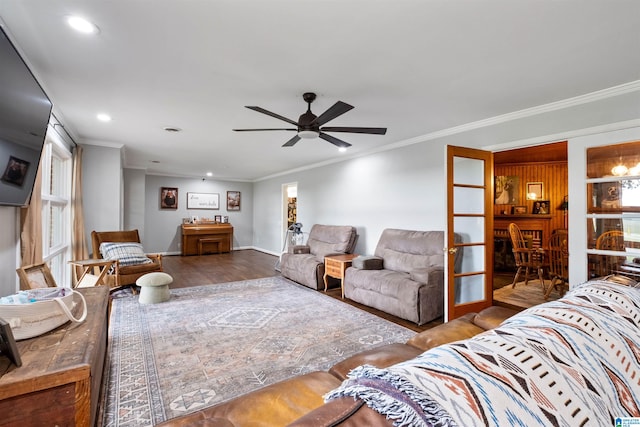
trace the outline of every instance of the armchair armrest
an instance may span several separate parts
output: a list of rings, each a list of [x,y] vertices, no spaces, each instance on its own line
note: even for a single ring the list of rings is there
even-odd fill
[[[354,258],[352,262],[352,267],[362,270],[379,270],[383,269],[383,260],[381,257],[373,256],[359,256]]]
[[[156,253],[152,254],[146,254],[148,258],[152,259],[153,260],[162,267],[162,254]]]
[[[410,279],[422,283],[432,283],[435,281],[443,281],[444,268],[440,266],[431,266],[433,267],[419,268],[409,271]]]
[[[310,254],[310,247],[306,245],[296,245],[289,248],[289,253],[296,254]]]

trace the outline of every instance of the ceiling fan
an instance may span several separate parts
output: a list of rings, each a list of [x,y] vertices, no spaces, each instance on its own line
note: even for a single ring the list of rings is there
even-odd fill
[[[308,105],[307,111],[300,116],[297,122],[277,114],[256,106],[246,106],[246,108],[259,112],[284,121],[296,127],[297,128],[277,128],[255,129],[232,129],[235,131],[295,131],[298,133],[283,145],[283,147],[290,147],[294,145],[302,138],[308,139],[319,137],[343,149],[352,145],[325,133],[326,132],[340,132],[385,135],[387,128],[359,127],[328,127],[323,125],[354,108],[354,107],[341,101],[336,102],[335,104],[319,116],[314,115],[310,109],[311,103],[317,98],[315,93],[308,92],[303,94],[303,99]]]

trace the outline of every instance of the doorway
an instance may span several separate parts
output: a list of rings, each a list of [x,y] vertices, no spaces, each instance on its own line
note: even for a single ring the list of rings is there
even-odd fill
[[[287,230],[294,224],[298,222],[298,204],[297,200],[298,186],[297,181],[292,183],[287,183],[282,185],[282,229],[283,241],[281,242],[284,248]]]
[[[521,286],[511,287],[516,271],[508,229],[508,225],[513,222],[529,235],[533,246],[543,248],[547,246],[551,233],[555,230],[568,229],[568,162],[567,141],[553,143],[499,152],[494,152],[494,173],[496,181],[509,182],[514,188],[508,202],[499,192],[497,187],[494,200],[494,300],[497,305],[515,305],[515,300],[519,300],[517,308],[522,308],[544,302],[542,287],[537,281]],[[544,202],[550,208],[542,212],[535,208]],[[529,296],[511,295],[511,288],[515,294],[526,291],[532,292]],[[552,292],[552,297],[559,296]]]

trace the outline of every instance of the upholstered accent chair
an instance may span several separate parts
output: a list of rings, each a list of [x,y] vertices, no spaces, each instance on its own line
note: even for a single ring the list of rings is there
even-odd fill
[[[138,229],[124,231],[104,231],[102,232],[92,231],[91,235],[92,243],[93,258],[98,259],[110,259],[115,261],[112,271],[108,272],[104,280],[110,287],[116,288],[135,284],[137,279],[148,273],[162,271],[162,254],[145,254],[140,241]]]
[[[289,248],[287,253],[282,254],[280,266],[282,276],[316,290],[324,289],[324,283],[323,278],[325,269],[324,264],[324,257],[329,255],[353,253],[357,239],[356,227],[348,226],[324,225],[316,224],[311,229],[309,236],[305,245],[297,245]]]

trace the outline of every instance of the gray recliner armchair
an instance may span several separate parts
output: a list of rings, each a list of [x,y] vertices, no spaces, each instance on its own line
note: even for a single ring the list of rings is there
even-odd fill
[[[324,257],[328,255],[353,253],[357,239],[356,227],[314,224],[305,245],[298,245],[288,248],[288,252],[281,255],[280,268],[282,276],[316,290],[324,289]]]

